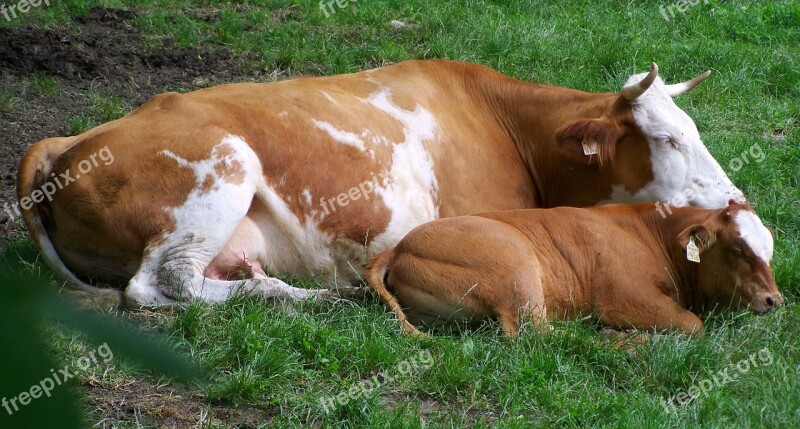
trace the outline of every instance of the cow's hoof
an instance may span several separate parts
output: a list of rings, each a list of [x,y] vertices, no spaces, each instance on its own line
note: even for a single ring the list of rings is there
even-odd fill
[[[401,321],[401,327],[404,334],[410,337],[419,339],[423,339],[430,338],[429,334],[422,332],[415,326],[406,320]]]
[[[611,341],[614,348],[620,349],[631,352],[642,346],[646,345],[651,340],[652,336],[651,333],[632,330],[626,331],[620,331],[608,328],[605,328],[600,331],[600,334],[605,336]]]
[[[365,287],[346,287],[344,288],[333,289],[331,292],[331,297],[335,299],[346,299],[356,301],[365,301],[369,293],[369,288]]]
[[[124,298],[122,292],[114,289],[109,289],[101,293],[90,292],[68,289],[63,289],[62,293],[82,308],[87,309],[107,311],[111,311],[123,308]]]

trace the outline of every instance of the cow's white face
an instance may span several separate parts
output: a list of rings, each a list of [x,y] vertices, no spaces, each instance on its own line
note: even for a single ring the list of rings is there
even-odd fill
[[[634,201],[657,201],[674,206],[697,206],[709,209],[722,208],[727,206],[731,200],[740,203],[746,201],[743,193],[734,185],[703,143],[692,119],[674,103],[670,94],[676,91],[664,84],[660,77],[656,77],[651,86],[634,100],[630,102],[635,122],[646,137],[650,148],[652,169],[654,180],[629,197]],[[642,81],[648,74],[644,73],[630,76],[626,86]],[[622,190],[616,188],[615,192],[620,198]]]

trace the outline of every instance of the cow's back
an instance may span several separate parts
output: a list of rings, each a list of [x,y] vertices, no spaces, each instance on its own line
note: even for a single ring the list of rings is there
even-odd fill
[[[511,145],[504,145],[502,133],[479,96],[465,89],[465,74],[485,72],[484,68],[446,62],[410,62],[399,65],[350,75],[322,78],[306,78],[267,84],[230,84],[184,94],[166,93],[157,96],[127,116],[77,136],[71,149],[53,157],[52,169],[46,175],[78,170],[80,163],[105,149],[113,153],[114,163],[99,166],[60,191],[40,210],[54,245],[70,269],[112,280],[125,280],[133,275],[150,248],[175,227],[174,210],[182,208],[192,195],[214,191],[215,183],[202,170],[226,157],[217,151],[228,137],[242,140],[258,159],[264,178],[252,200],[236,202],[249,207],[247,220],[266,237],[262,240],[274,253],[264,255],[264,265],[274,271],[313,277],[333,285],[338,274],[346,281],[355,281],[370,256],[395,244],[413,227],[441,216],[459,215],[486,208],[513,208],[532,203],[533,195],[528,174]]]

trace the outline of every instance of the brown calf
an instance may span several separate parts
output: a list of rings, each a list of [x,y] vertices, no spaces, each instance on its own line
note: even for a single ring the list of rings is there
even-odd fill
[[[521,318],[541,326],[554,317],[573,318],[595,313],[604,325],[618,329],[674,330],[688,334],[703,332],[703,324],[695,314],[715,304],[748,305],[756,314],[764,314],[782,303],[770,266],[773,249],[773,237],[748,205],[734,204],[724,209],[680,208],[664,220],[651,204],[598,206],[586,209],[566,208],[520,210],[494,212],[437,220],[422,225],[411,231],[397,246],[378,255],[367,268],[367,280],[386,305],[395,312],[406,333],[418,332],[414,324],[437,324],[452,321],[477,321],[496,317],[509,337],[517,335]],[[699,262],[688,261],[693,246],[699,251]]]

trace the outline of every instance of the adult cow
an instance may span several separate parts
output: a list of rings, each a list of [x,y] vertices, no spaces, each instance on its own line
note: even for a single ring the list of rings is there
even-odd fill
[[[187,299],[221,302],[238,293],[296,299],[329,295],[333,292],[291,287],[269,274],[316,280],[330,288],[357,283],[369,257],[396,244],[411,228],[433,219],[482,211],[567,205],[586,206],[606,202],[680,200],[687,189],[702,189],[689,203],[712,209],[745,199],[705,148],[693,122],[671,99],[701,82],[708,73],[682,84],[664,85],[654,63],[650,73],[632,76],[620,93],[596,94],[514,80],[482,66],[439,60],[409,62],[349,75],[300,79],[268,84],[230,84],[183,94],[161,93],[129,115],[73,137],[46,139],[31,147],[20,166],[18,192],[22,207],[31,206],[37,190],[60,189],[23,214],[27,225],[46,262],[60,279],[102,298],[122,303],[123,292],[93,287],[76,276],[128,283],[123,296],[129,306],[155,305]],[[86,168],[103,151],[113,154],[113,163]]]

